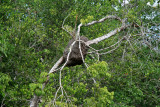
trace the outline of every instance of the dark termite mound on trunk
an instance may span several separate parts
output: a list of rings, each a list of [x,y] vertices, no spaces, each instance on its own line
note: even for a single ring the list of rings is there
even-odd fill
[[[79,47],[79,46],[79,41],[76,41],[72,48],[71,52],[69,56],[69,59],[66,65],[66,66],[70,66],[81,65],[83,62]],[[82,42],[81,42],[80,42],[81,46],[81,50],[83,55],[84,60],[86,55],[87,54],[88,48],[89,47],[84,44],[86,43],[82,43],[85,42],[89,41],[88,40],[88,38],[83,36],[82,37],[81,35],[80,40],[84,41]],[[66,48],[65,49],[65,50],[63,54],[63,63],[65,63],[67,59],[68,54],[70,51],[70,47],[75,40],[73,39],[71,39],[68,44]]]

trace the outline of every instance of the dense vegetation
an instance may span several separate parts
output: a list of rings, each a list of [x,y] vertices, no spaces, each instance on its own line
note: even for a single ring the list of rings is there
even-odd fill
[[[126,107],[132,106],[141,107],[160,107],[160,26],[160,6],[154,7],[152,6],[155,1],[151,0],[130,0],[129,4],[123,4],[121,0],[39,0],[1,0],[0,3],[0,78],[0,103],[2,107],[16,107],[29,106],[31,100],[34,94],[41,97],[39,102],[39,106],[53,106],[53,102],[62,107],[67,105],[88,107],[86,106],[99,107],[107,106]],[[50,75],[50,81],[42,91],[42,84],[46,81],[48,72],[59,58],[63,55],[63,52],[68,42],[72,37],[65,31],[61,28],[64,19],[68,16],[65,22],[65,27],[70,31],[74,30],[75,23],[79,24],[101,19],[107,15],[114,15],[119,17],[122,19],[126,18],[127,19],[126,23],[136,23],[139,27],[132,26],[113,36],[97,44],[92,45],[92,47],[99,50],[107,47],[111,47],[102,51],[99,53],[109,52],[106,54],[101,54],[98,61],[96,54],[92,54],[93,58],[89,55],[87,55],[85,61],[89,66],[87,69],[84,65],[79,65],[72,67],[65,67],[62,71],[62,76],[60,77],[59,71]],[[121,23],[117,20],[108,19],[104,22],[88,27],[82,27],[81,31],[81,35],[84,35],[91,40],[108,33],[121,25]],[[117,47],[111,46],[124,37],[126,37]],[[63,88],[59,90],[59,78],[61,79]],[[107,52],[115,48],[115,51]],[[147,5],[150,1],[151,6]],[[77,22],[76,21],[76,17],[78,17]]]

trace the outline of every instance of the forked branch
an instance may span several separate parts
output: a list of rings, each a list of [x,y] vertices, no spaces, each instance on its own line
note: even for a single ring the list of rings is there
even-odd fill
[[[120,19],[119,17],[110,15],[108,16],[107,16],[97,21],[93,21],[84,25],[82,23],[78,25],[78,28],[76,34],[76,39],[77,41],[80,36],[80,28],[83,26],[89,26],[97,23],[101,23],[105,21],[107,19],[116,19],[120,21],[121,23],[122,21],[122,26],[110,32],[109,33],[97,38],[93,39],[94,40],[90,40],[84,43],[89,46],[89,45],[97,43],[110,37],[125,29],[130,26],[132,25],[125,25],[125,21]],[[63,55],[56,63],[49,72],[48,74],[48,78],[46,82],[43,84],[43,87],[44,89],[49,80],[49,74],[52,73],[56,72],[58,67],[62,64],[63,60]],[[37,107],[38,105],[38,101],[40,97],[39,97],[35,94],[33,98],[32,97],[30,107]],[[71,33],[64,28],[64,23],[66,19],[68,16],[64,19],[62,26],[62,28],[72,36],[73,36]],[[59,69],[62,70],[64,68],[67,62]],[[68,56],[67,60],[69,58],[69,54]],[[72,49],[71,47],[73,46],[71,46],[70,49]],[[79,48],[81,48],[80,46]]]

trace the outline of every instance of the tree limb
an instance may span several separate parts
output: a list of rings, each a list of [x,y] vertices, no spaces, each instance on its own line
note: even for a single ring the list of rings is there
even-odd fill
[[[84,25],[85,26],[89,26],[94,24],[103,22],[107,19],[116,19],[122,22],[122,21],[119,17],[111,15],[110,15],[108,16],[107,16],[97,21],[93,21]]]
[[[97,44],[97,43],[110,37],[116,34],[124,29],[125,29],[131,25],[128,25],[126,26],[123,19],[122,21],[119,17],[110,15],[108,16],[107,16],[103,18],[98,21],[92,21],[92,22],[85,25],[81,24],[83,23],[79,24],[78,29],[76,33],[76,40],[77,40],[79,36],[80,38],[80,28],[83,26],[89,26],[94,24],[103,22],[107,19],[116,19],[122,22],[122,26],[112,31],[107,34],[92,40],[85,42],[88,46],[95,43]],[[58,70],[56,70],[63,62],[63,55],[56,63],[49,72],[47,77],[47,81],[43,84],[43,88],[41,89],[45,89],[44,88],[48,82],[49,80],[49,74],[52,73],[53,73]],[[39,98],[37,95],[33,95],[35,96],[31,99],[31,102],[30,107],[36,107],[38,106],[38,102]],[[72,36],[73,36],[72,34],[63,27],[65,21],[68,16],[64,19],[62,26],[62,28]],[[68,55],[66,63],[64,64],[60,70],[62,70],[66,64],[69,58],[69,55]],[[72,45],[70,48],[71,51],[72,47]],[[74,44],[75,43],[71,44],[74,45]]]
[[[63,60],[63,55],[56,63],[52,68],[49,73],[49,74],[55,72],[57,68],[61,65]]]
[[[112,31],[107,34],[92,40],[86,42],[87,45],[95,44],[96,42],[96,44],[101,41],[106,39],[112,36],[125,29],[130,26],[132,25],[126,25],[128,26],[124,25]]]

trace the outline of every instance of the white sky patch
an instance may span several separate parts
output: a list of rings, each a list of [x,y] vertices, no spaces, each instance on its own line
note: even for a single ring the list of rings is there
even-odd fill
[[[119,6],[112,6],[117,12],[119,10],[118,7]]]
[[[149,1],[147,4],[147,5],[155,8],[159,5],[160,5],[160,2],[158,5],[158,0],[156,0],[152,6]]]
[[[147,5],[155,8],[159,5],[160,5],[160,3],[158,3],[158,0],[155,0],[154,4],[152,6],[149,1],[147,4]],[[120,5],[123,6],[129,4],[129,1],[131,0],[123,0],[123,2],[122,2],[119,0],[117,1],[122,4]],[[118,9],[116,8],[115,8],[116,10]]]
[[[117,1],[122,4],[120,5],[123,6],[130,3],[128,2],[131,0],[123,0],[123,2],[122,2],[119,0]]]

